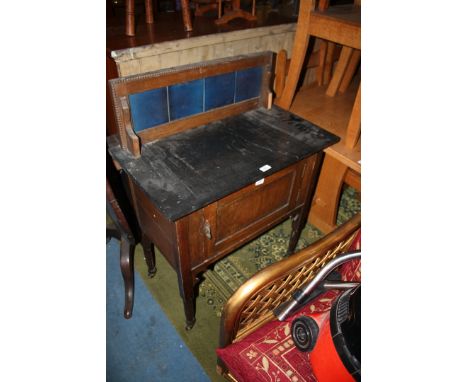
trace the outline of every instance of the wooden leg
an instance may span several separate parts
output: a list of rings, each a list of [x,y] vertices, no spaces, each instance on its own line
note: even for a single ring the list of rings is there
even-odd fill
[[[354,148],[358,140],[360,135],[361,123],[361,87],[359,84],[359,88],[355,100],[346,132],[345,142],[345,146],[349,148]]]
[[[135,17],[134,13],[135,9],[134,0],[126,0],[126,25],[125,23],[126,29],[126,35],[129,36],[134,36],[135,34]]]
[[[325,157],[318,182],[314,200],[309,215],[309,222],[324,233],[330,233],[336,226],[336,219],[343,182],[348,167],[344,164],[329,155],[325,155]]]
[[[309,22],[311,9],[314,2],[310,1],[301,1],[295,37],[291,57],[291,61],[285,85],[283,92],[277,101],[277,105],[285,109],[289,109],[291,105],[298,83],[309,41]]]
[[[145,0],[145,9],[146,19],[146,23],[151,24],[154,22],[153,11],[153,4],[152,0]]]
[[[297,245],[298,240],[303,227],[300,226],[301,220],[301,214],[299,211],[298,213],[292,216],[292,230],[289,243],[288,249],[286,255],[286,256],[290,256],[294,251]]]
[[[186,322],[185,329],[188,331],[192,329],[196,321],[195,314],[195,298],[194,294],[192,289],[192,291],[189,295],[185,295],[183,298],[184,307],[184,311],[186,318]]]
[[[131,318],[133,309],[134,293],[134,262],[133,264],[135,245],[129,242],[126,238],[122,238],[120,245],[120,265],[123,278],[124,282],[125,294],[125,298],[124,317],[127,319]]]
[[[184,26],[184,30],[187,32],[192,31],[193,28],[191,19],[190,10],[189,0],[181,0],[182,13]]]
[[[116,228],[112,227],[106,227],[106,235],[107,243],[111,238],[115,238],[120,241],[121,235],[120,231]]]
[[[146,234],[142,233],[142,237],[141,242],[143,248],[145,260],[148,268],[148,275],[151,279],[156,273],[156,269],[155,258],[154,245],[151,240],[150,240]]]
[[[275,84],[274,88],[276,95],[276,97],[280,97],[283,91],[285,84],[286,74],[287,58],[287,54],[286,50],[282,49],[277,53],[275,69]]]
[[[334,55],[336,44],[332,42],[327,42],[327,47],[325,65],[323,75],[323,83],[324,85],[328,85],[330,81],[334,62]]]
[[[349,64],[352,55],[353,49],[349,47],[343,46],[341,52],[340,57],[337,64],[333,74],[332,78],[326,91],[326,95],[331,97],[335,96],[342,81],[347,67]]]
[[[347,89],[351,81],[358,66],[360,61],[361,51],[357,49],[353,49],[353,52],[349,63],[347,67],[339,88],[339,93],[344,93]]]
[[[324,40],[320,40],[320,43],[318,53],[319,61],[316,73],[316,78],[318,86],[322,86],[324,83],[324,71],[327,53],[327,49],[328,43]]]
[[[188,229],[188,219],[182,219],[176,222],[177,242],[176,252],[175,254],[178,262],[177,267],[177,272],[180,295],[183,301],[186,320],[185,330],[189,330],[195,325],[195,290],[194,292],[195,282],[191,271],[190,256],[189,234]]]
[[[315,157],[310,159],[307,165],[309,167],[308,178],[306,181],[313,185],[309,189],[305,199],[304,205],[302,207],[297,213],[292,215],[292,230],[289,244],[287,252],[287,256],[291,255],[294,251],[297,245],[298,240],[302,231],[306,224],[309,211],[313,195],[314,195],[323,159],[323,151],[322,153],[316,154]]]

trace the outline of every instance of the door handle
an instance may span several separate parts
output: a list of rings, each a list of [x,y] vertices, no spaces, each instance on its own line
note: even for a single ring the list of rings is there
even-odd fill
[[[203,232],[209,241],[210,240],[212,239],[211,228],[208,220],[205,220],[203,227]]]

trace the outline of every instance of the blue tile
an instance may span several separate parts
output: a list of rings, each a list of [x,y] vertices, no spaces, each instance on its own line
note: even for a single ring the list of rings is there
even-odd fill
[[[170,121],[203,112],[203,101],[204,79],[196,80],[179,84],[169,86],[169,101]]]
[[[167,97],[167,88],[164,87],[143,92],[129,95],[130,110],[133,123],[133,127],[135,131],[140,131],[153,126],[168,122]]]
[[[235,72],[205,78],[205,111],[224,106],[234,103],[235,83]]]
[[[260,95],[263,73],[263,67],[255,67],[251,68],[237,72],[236,81],[236,89],[235,102],[239,102],[245,100],[257,97]]]

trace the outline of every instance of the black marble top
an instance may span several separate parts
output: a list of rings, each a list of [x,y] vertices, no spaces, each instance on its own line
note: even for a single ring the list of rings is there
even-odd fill
[[[298,161],[316,153],[339,141],[338,137],[294,115],[274,106],[269,110],[260,108],[204,125],[142,146],[141,157],[136,158],[126,151],[121,149],[116,137],[109,137],[109,150],[112,156],[143,190],[165,216],[174,221],[219,199],[280,170]],[[259,169],[266,165],[272,167],[264,172]]]

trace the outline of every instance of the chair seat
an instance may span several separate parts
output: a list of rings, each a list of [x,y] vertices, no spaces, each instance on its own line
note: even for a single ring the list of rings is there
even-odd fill
[[[323,11],[312,11],[310,15],[309,28],[309,34],[335,43],[357,49],[361,49],[360,37],[361,29],[361,16],[360,8],[353,5],[345,5],[330,7]]]
[[[239,341],[231,344],[224,348],[216,350],[218,356],[226,366],[232,376],[239,382],[265,382],[270,381],[317,382],[309,362],[309,353],[300,352],[295,346],[290,332],[292,321],[297,317],[305,314],[326,312],[330,310],[334,301],[341,293],[340,291],[330,290],[318,296],[295,313],[282,322],[275,320],[269,322]],[[360,260],[352,260],[341,266],[339,270],[343,281],[361,281]],[[353,248],[360,248],[360,233],[353,242]]]
[[[298,316],[314,312],[318,313],[330,310],[332,303],[340,293],[336,291],[327,291],[313,300],[299,311],[282,322],[275,320],[266,324],[240,341],[232,344],[222,349],[217,349],[217,355],[221,359],[238,382],[263,382],[272,381],[317,382],[310,365],[309,354],[299,351],[295,346],[290,331],[291,322]]]

